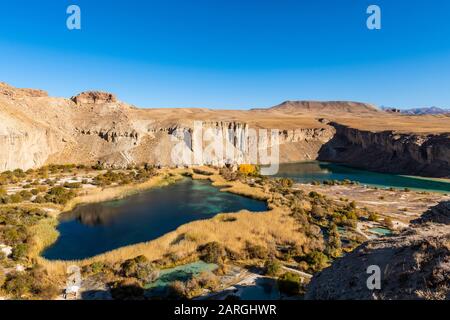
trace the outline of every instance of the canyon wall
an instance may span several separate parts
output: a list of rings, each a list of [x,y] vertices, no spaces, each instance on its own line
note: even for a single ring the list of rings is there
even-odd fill
[[[433,118],[421,117],[410,118],[382,113],[371,105],[348,102],[290,102],[274,108],[244,111],[199,109],[139,109],[118,100],[113,94],[102,92],[84,92],[69,99],[49,97],[43,90],[18,89],[0,82],[0,170],[29,169],[52,163],[64,164],[69,163],[93,164],[100,163],[112,167],[122,167],[135,164],[147,163],[166,166],[185,164],[261,163],[265,156],[265,161],[293,162],[316,159],[341,163],[376,171],[436,177],[450,177],[450,117]],[[400,122],[409,132],[395,133],[399,130],[384,131],[372,129],[362,130],[360,125],[369,123],[374,128],[384,128]],[[421,124],[437,133],[415,133]],[[274,151],[279,153],[278,159],[270,158]],[[185,158],[185,162],[176,160],[180,155]],[[343,126],[346,121],[351,121],[352,126]],[[202,154],[196,155],[194,151],[199,149]],[[272,138],[272,129],[277,130]],[[408,120],[411,124],[405,127]]]
[[[99,161],[106,166],[118,167],[136,163],[147,163],[166,166],[189,165],[217,165],[249,163],[267,164],[280,161],[281,162],[312,160],[316,158],[321,147],[325,143],[333,136],[334,131],[326,128],[312,128],[276,130],[272,133],[272,128],[253,128],[247,122],[229,121],[184,121],[170,126],[161,126],[157,123],[150,123],[144,128],[132,125],[128,128],[120,130],[91,128],[77,129],[78,140],[84,144],[96,147],[88,153],[95,152]]]
[[[403,134],[390,131],[373,132],[352,128],[335,123],[329,123],[337,130],[334,138],[324,145],[319,153],[318,160],[337,162],[369,170],[409,175],[450,178],[450,133],[420,135],[416,134]]]

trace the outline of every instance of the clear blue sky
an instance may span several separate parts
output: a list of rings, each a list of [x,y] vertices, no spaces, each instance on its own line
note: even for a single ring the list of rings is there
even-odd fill
[[[46,89],[51,95],[69,97],[81,91],[95,89],[113,92],[122,100],[144,107],[187,107],[242,108],[271,106],[286,100],[308,99],[321,100],[355,100],[396,107],[437,106],[450,107],[450,1],[446,0],[248,0],[130,0],[124,1],[102,0],[24,0],[6,1],[0,0],[0,80],[16,86]],[[82,31],[69,31],[66,27],[66,7],[71,4],[80,5],[82,12]],[[369,4],[378,4],[382,10],[382,31],[371,31],[366,28],[366,9]]]

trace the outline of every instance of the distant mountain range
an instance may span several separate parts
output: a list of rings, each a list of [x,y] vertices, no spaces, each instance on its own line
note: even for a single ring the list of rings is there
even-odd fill
[[[437,107],[423,107],[419,108],[401,109],[386,107],[382,107],[381,109],[388,112],[406,114],[411,115],[415,115],[436,114],[450,114],[450,109],[446,109]]]

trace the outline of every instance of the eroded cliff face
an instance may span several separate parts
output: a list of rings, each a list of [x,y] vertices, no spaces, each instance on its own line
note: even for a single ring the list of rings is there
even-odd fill
[[[35,129],[24,131],[4,132],[0,134],[0,144],[1,148],[0,159],[0,171],[11,170],[17,168],[27,169],[42,166],[47,160],[52,151],[57,149],[56,137],[51,132],[41,129]]]
[[[26,89],[16,89],[5,84],[0,84],[0,171],[11,170],[18,168],[25,169],[37,167],[41,166],[46,163],[50,155],[62,150],[64,146],[70,139],[70,135],[66,134],[71,124],[66,120],[70,117],[68,108],[65,111],[66,102],[61,99],[50,99],[45,92],[40,90]],[[41,108],[41,104],[45,104],[45,108]]]
[[[380,111],[369,105],[346,102],[300,102],[265,110],[240,111],[199,109],[139,109],[120,101],[112,94],[104,92],[84,92],[69,99],[49,97],[44,91],[31,89],[18,89],[0,82],[0,170],[29,169],[52,163],[73,163],[94,164],[99,162],[112,167],[121,167],[133,164],[147,163],[161,165],[178,165],[176,152],[180,152],[190,159],[186,164],[259,163],[263,163],[263,158],[269,161],[290,162],[317,159],[343,163],[371,170],[439,177],[450,177],[450,129],[438,134],[397,134],[392,131],[360,130],[338,124],[340,120],[353,119],[354,123],[362,123],[364,117],[375,114],[380,123],[384,124]],[[214,141],[219,133],[222,150],[215,150]],[[200,148],[206,155],[197,156],[192,152]],[[438,125],[442,128],[449,124],[443,117]],[[277,159],[269,158],[278,151]],[[276,130],[276,137],[272,137],[272,129]],[[216,159],[209,155],[218,155]],[[199,134],[197,126],[201,126]]]
[[[335,136],[326,144],[322,148],[318,156],[319,160],[344,163],[353,166],[375,171],[402,174],[450,178],[450,133],[421,135],[411,134],[402,134],[391,131],[374,132],[355,129],[335,123],[330,123],[336,130]]]
[[[103,123],[100,128],[97,124],[76,129],[77,140],[84,146],[89,146],[89,154],[106,166],[117,167],[125,166],[136,163],[147,163],[166,166],[211,164],[220,166],[229,163],[263,163],[262,155],[269,157],[268,162],[275,161],[288,162],[315,159],[321,146],[333,136],[333,130],[322,128],[310,128],[275,131],[273,138],[271,128],[252,128],[248,123],[235,121],[183,121],[164,126],[157,122],[141,120],[137,122],[131,120],[127,126],[118,127],[113,123]]]

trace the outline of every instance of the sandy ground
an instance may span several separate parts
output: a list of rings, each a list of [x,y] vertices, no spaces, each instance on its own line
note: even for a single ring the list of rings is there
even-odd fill
[[[358,207],[365,207],[378,213],[383,216],[388,216],[406,224],[411,220],[418,217],[430,207],[435,205],[442,201],[450,200],[450,196],[438,193],[409,191],[409,192],[398,190],[393,191],[382,189],[377,189],[356,185],[338,185],[332,186],[304,184],[296,184],[296,188],[303,190],[308,193],[314,191],[323,194],[332,199],[339,201],[343,199],[348,199],[348,201],[355,201]]]

